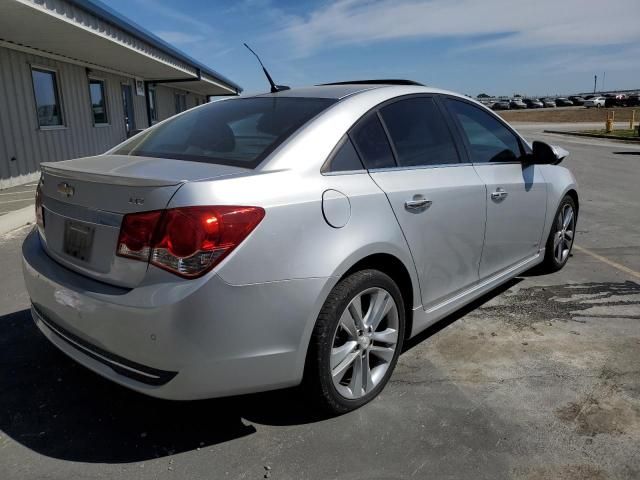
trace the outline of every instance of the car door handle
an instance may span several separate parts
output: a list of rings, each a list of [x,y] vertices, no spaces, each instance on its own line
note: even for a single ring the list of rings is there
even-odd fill
[[[494,200],[501,200],[505,199],[508,195],[508,192],[504,191],[504,189],[500,187],[495,191],[491,193],[491,198]]]
[[[409,200],[405,202],[405,208],[408,210],[419,210],[426,209],[432,205],[432,201],[422,198],[415,198],[415,196],[413,200]]]

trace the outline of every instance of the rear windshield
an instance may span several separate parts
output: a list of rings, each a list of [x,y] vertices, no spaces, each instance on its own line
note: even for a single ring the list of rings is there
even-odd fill
[[[281,143],[308,121],[334,103],[335,99],[313,98],[296,98],[254,97],[245,99],[232,99],[212,103],[185,113],[136,136],[116,150],[116,154],[155,157],[254,168]]]

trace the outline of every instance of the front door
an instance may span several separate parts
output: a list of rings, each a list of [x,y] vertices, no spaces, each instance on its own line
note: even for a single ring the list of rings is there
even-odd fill
[[[422,303],[425,308],[435,305],[478,280],[478,268],[481,256],[485,219],[485,186],[471,165],[462,165],[450,129],[434,99],[428,96],[417,96],[402,99],[382,106],[377,114],[372,114],[354,128],[350,134],[373,179],[386,194],[406,238],[419,275]],[[377,148],[369,148],[375,138],[379,139]]]
[[[463,135],[473,165],[486,187],[487,220],[484,245],[479,273],[481,279],[500,272],[535,255],[541,247],[541,237],[545,222],[547,193],[545,180],[539,167],[521,162],[526,152],[525,148],[516,134],[509,129],[504,123],[491,113],[468,102],[448,98],[446,102]]]
[[[121,87],[122,91],[123,107],[125,127],[127,137],[131,136],[132,133],[135,129],[135,122],[133,104],[132,87],[128,84],[122,84]]]

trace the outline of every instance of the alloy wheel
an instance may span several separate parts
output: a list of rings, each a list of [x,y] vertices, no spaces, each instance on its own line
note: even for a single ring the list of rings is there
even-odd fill
[[[553,250],[555,259],[558,264],[563,264],[568,257],[571,249],[574,238],[575,218],[573,207],[569,204],[565,204],[558,213],[556,221],[556,232],[554,236]]]
[[[399,319],[397,306],[391,294],[382,288],[375,287],[364,290],[352,299],[342,314],[333,336],[330,365],[333,384],[339,394],[348,399],[355,399],[363,397],[376,387],[385,376],[395,355],[398,342]]]

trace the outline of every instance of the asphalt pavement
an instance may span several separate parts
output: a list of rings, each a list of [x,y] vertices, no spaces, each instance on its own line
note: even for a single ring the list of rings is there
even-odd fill
[[[520,126],[525,136],[562,146],[572,153],[564,163],[574,171],[580,185],[581,206],[574,253],[565,269],[553,275],[526,274],[434,326],[408,345],[388,386],[379,398],[360,410],[335,418],[326,418],[313,411],[295,390],[200,402],[176,403],[148,398],[108,382],[65,357],[40,335],[28,316],[28,300],[21,277],[20,244],[29,226],[0,237],[0,477],[4,480],[42,478],[60,480],[81,479],[401,479],[640,479],[640,188],[640,146],[607,141],[542,134],[547,125]]]
[[[13,211],[29,206],[33,204],[37,182],[32,182],[27,184],[0,190],[0,216],[4,215]]]

